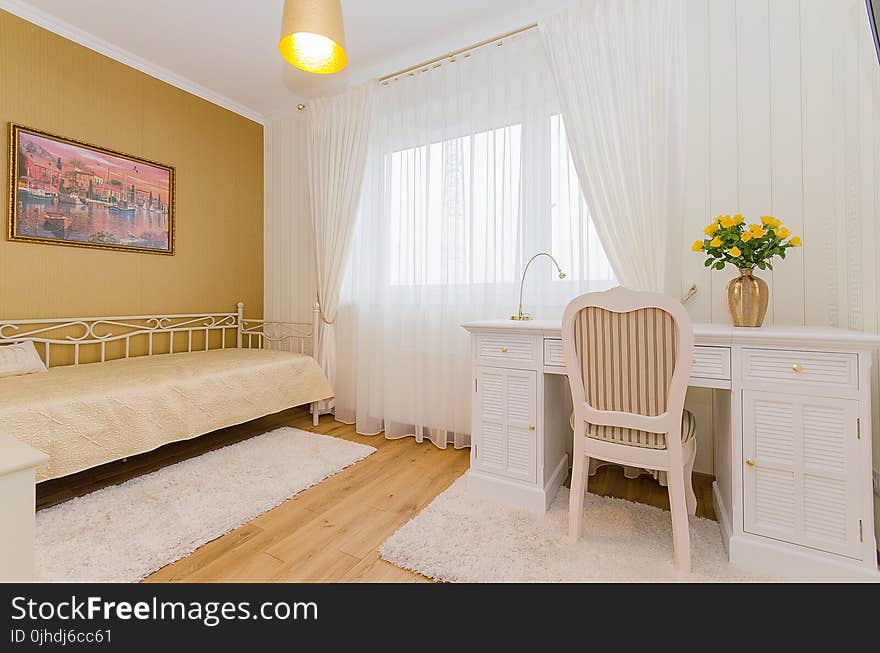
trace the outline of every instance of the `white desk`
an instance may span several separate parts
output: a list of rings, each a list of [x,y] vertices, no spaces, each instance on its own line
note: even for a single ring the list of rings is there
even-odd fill
[[[879,336],[837,329],[801,327],[736,328],[724,325],[695,324],[694,364],[689,385],[724,390],[714,393],[714,504],[731,563],[753,571],[802,579],[878,579],[874,532],[871,458],[871,356],[880,344]],[[569,472],[571,398],[565,377],[560,322],[494,320],[462,324],[471,335],[474,395],[469,490],[530,510],[545,511]]]

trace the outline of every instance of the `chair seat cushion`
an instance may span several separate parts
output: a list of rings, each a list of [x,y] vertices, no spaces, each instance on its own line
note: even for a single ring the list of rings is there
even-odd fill
[[[666,443],[664,434],[613,426],[587,424],[585,436],[596,439],[631,446],[653,449],[666,449]],[[683,443],[688,441],[695,435],[696,427],[694,416],[685,409],[682,414],[681,427],[681,438]],[[574,416],[572,415],[571,421],[573,430]]]

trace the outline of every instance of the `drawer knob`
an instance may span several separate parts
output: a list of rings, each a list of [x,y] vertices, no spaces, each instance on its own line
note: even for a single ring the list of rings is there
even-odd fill
[[[800,373],[802,370],[802,366],[798,363],[794,363],[792,366],[792,370],[796,373]]]
[[[747,466],[754,467],[756,463],[755,462],[752,458],[748,458],[745,462]]]
[[[499,350],[503,353],[506,353],[508,350],[509,349],[505,346],[504,346]]]
[[[531,425],[528,427],[530,431],[535,431],[536,429],[535,425]]]

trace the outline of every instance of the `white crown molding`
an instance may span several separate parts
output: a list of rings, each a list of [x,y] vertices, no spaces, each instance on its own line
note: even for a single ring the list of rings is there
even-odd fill
[[[261,124],[264,122],[264,116],[259,112],[213,91],[193,81],[106,41],[82,29],[55,17],[21,0],[0,0],[0,8],[25,20],[83,46],[203,99]]]

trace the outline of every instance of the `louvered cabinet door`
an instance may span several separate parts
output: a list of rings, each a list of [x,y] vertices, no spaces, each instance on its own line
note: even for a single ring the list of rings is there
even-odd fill
[[[838,554],[858,557],[860,549],[860,498],[856,481],[858,477],[858,401],[751,391],[743,391],[743,453],[744,531]]]
[[[534,482],[536,478],[536,426],[537,401],[536,390],[537,380],[535,371],[507,370],[507,391],[506,402],[507,408],[508,476],[530,482]]]
[[[474,463],[479,470],[534,483],[536,476],[536,454],[537,380],[535,371],[482,367],[476,370],[475,432],[476,448]]]
[[[499,368],[479,368],[476,373],[476,393],[474,405],[475,415],[474,427],[476,439],[475,463],[480,469],[493,473],[503,473],[507,464],[506,421],[506,370]]]

